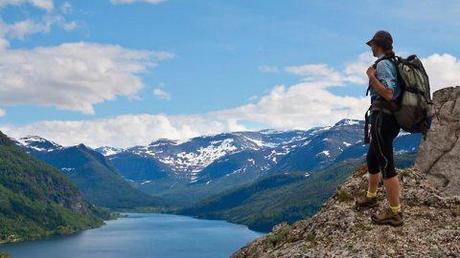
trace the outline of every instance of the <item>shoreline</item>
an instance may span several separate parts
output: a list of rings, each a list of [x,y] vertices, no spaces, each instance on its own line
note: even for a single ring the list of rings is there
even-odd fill
[[[7,245],[12,245],[30,242],[44,241],[72,236],[83,232],[89,230],[97,229],[102,227],[107,226],[107,221],[115,221],[119,219],[128,218],[136,218],[128,216],[131,214],[140,214],[163,215],[183,217],[192,218],[198,220],[218,221],[226,223],[245,227],[246,229],[261,235],[262,236],[268,233],[262,232],[254,230],[243,224],[235,223],[222,219],[218,219],[202,218],[195,216],[178,214],[174,213],[158,212],[138,212],[140,211],[132,212],[126,211],[120,212],[122,211],[116,211],[120,215],[113,218],[103,220],[103,223],[100,225],[95,227],[91,227],[83,229],[73,232],[69,234],[61,234],[63,235],[56,234],[52,234],[47,237],[40,238],[34,239],[29,239],[13,241],[6,241],[0,242],[0,247]],[[0,254],[2,252],[0,249]]]

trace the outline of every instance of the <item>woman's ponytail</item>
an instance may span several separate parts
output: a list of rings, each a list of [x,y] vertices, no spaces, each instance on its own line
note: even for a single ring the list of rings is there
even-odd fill
[[[384,50],[384,55],[387,57],[394,57],[395,55],[395,53],[391,47],[390,49],[388,49]]]

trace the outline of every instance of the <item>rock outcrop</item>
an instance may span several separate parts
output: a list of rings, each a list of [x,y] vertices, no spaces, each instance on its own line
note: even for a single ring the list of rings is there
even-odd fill
[[[416,168],[422,172],[427,174],[430,180],[440,189],[450,195],[460,195],[460,101],[460,86],[440,90],[434,93],[434,108],[435,114],[433,118],[433,123],[425,141],[423,141],[420,147],[416,163]]]
[[[434,94],[434,102],[437,113],[433,122],[433,129],[422,144],[415,168],[398,171],[403,188],[402,197],[405,224],[401,227],[379,226],[372,224],[370,218],[371,214],[387,206],[382,189],[379,194],[379,206],[372,209],[358,211],[354,209],[354,198],[363,192],[367,183],[367,168],[364,166],[356,171],[337,191],[335,195],[328,201],[316,215],[309,219],[299,221],[292,225],[283,224],[276,226],[272,232],[254,241],[234,254],[233,258],[254,257],[274,258],[283,257],[447,257],[460,257],[460,198],[459,194],[460,156],[460,100],[460,87],[443,89]]]

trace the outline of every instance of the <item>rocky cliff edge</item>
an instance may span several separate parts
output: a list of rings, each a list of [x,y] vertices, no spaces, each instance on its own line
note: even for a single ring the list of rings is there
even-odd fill
[[[364,166],[357,170],[337,191],[314,217],[299,221],[292,225],[283,224],[275,226],[272,232],[252,242],[231,256],[235,258],[250,257],[287,257],[291,258],[300,257],[460,257],[460,98],[460,87],[450,87],[435,92],[433,97],[435,113],[432,128],[421,145],[415,167],[399,171],[403,189],[402,198],[405,224],[401,227],[381,226],[372,224],[370,217],[372,213],[387,206],[383,191],[379,192],[379,206],[373,209],[358,211],[354,209],[354,197],[363,193],[367,183],[367,168]]]

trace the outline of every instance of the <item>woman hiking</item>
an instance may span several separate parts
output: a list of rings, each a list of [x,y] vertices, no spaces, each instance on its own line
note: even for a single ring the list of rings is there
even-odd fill
[[[367,163],[369,175],[367,192],[356,200],[356,207],[374,207],[377,203],[377,189],[382,176],[389,207],[378,213],[371,216],[372,221],[377,224],[386,224],[394,226],[399,226],[403,224],[403,221],[400,202],[400,184],[394,164],[393,147],[393,141],[399,133],[400,129],[395,118],[387,107],[400,96],[401,92],[400,86],[398,80],[397,68],[392,60],[395,55],[393,51],[393,40],[391,34],[385,31],[378,31],[371,40],[365,43],[371,47],[373,55],[377,60],[373,66],[369,67],[366,73],[369,79],[369,89],[371,97],[370,119],[371,129],[371,136],[369,148],[367,155]]]

